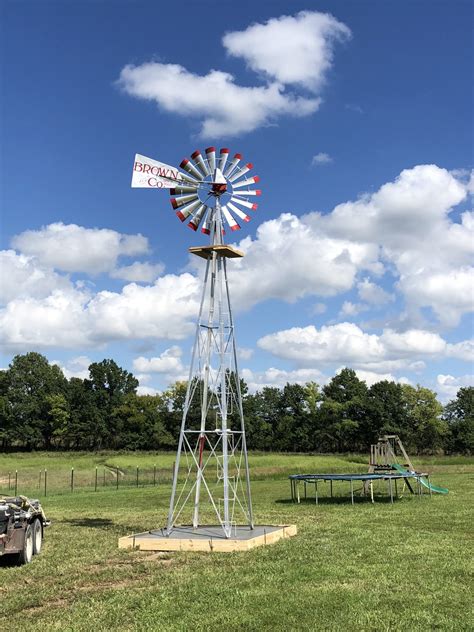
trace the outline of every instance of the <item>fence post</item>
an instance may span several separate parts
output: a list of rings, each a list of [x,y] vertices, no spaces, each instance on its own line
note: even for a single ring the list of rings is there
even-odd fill
[[[154,464],[153,479],[153,485],[156,486],[156,464]]]
[[[72,467],[71,470],[71,494],[74,490],[74,467]]]
[[[38,489],[41,490],[42,476],[42,470],[40,470],[39,473],[39,478]]]
[[[16,469],[15,474],[15,496],[17,496],[18,484],[18,472]]]
[[[11,488],[11,472],[9,472],[8,475],[8,490],[12,489]]]
[[[116,488],[118,491],[119,485],[119,469],[117,465],[116,470]]]
[[[95,482],[94,491],[97,491],[98,479],[98,468],[96,465],[95,472]]]
[[[46,498],[47,494],[47,470],[45,467],[44,474],[44,495]]]

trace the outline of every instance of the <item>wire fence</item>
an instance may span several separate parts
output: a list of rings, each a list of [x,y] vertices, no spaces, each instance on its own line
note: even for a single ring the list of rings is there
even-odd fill
[[[121,468],[112,466],[98,466],[92,469],[53,469],[49,471],[45,468],[37,470],[29,469],[4,472],[0,471],[0,495],[15,496],[20,495],[45,497],[49,495],[57,494],[72,493],[80,491],[98,491],[125,488],[139,488],[169,484],[172,480],[174,463],[173,467],[159,468],[156,465],[150,468],[138,467]]]

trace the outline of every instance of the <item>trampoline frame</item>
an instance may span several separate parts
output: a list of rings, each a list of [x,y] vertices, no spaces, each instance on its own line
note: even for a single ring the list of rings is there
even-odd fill
[[[391,504],[394,502],[394,491],[393,487],[395,487],[395,496],[398,496],[397,480],[415,479],[417,483],[417,495],[420,499],[423,495],[423,487],[420,481],[421,477],[427,478],[429,484],[429,474],[425,473],[414,472],[405,474],[399,473],[395,474],[383,473],[325,474],[294,474],[289,476],[291,496],[291,500],[300,504],[301,500],[300,489],[300,483],[303,482],[304,486],[304,499],[307,499],[307,484],[315,484],[315,504],[319,504],[318,485],[318,481],[330,482],[330,497],[333,498],[333,481],[343,481],[350,482],[350,486],[351,504],[354,504],[354,481],[360,481],[364,482],[364,494],[365,496],[367,485],[370,491],[371,502],[374,503],[373,482],[379,480],[383,480],[387,481]],[[429,495],[432,496],[432,491],[429,487]]]

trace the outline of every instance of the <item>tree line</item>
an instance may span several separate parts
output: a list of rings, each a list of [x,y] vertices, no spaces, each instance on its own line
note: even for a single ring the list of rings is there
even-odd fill
[[[312,381],[304,385],[287,383],[283,388],[265,387],[255,393],[249,393],[246,383],[241,379],[241,386],[248,449],[265,451],[314,452],[365,452],[382,434],[398,434],[411,453],[446,453],[471,454],[474,449],[474,387],[460,388],[455,399],[443,407],[430,389],[383,380],[368,387],[351,368],[345,368],[322,387]],[[32,352],[15,356],[7,370],[0,372],[0,445],[5,449],[48,450],[55,449],[78,450],[121,449],[176,449],[187,386],[186,382],[177,382],[162,393],[151,395],[137,395],[138,379],[109,359],[90,364],[88,379],[65,377],[60,367],[51,364],[39,353]],[[189,414],[197,420],[200,412],[194,407]]]

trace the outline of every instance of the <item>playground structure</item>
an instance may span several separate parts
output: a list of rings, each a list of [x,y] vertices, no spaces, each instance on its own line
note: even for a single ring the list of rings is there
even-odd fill
[[[431,484],[429,473],[416,471],[398,435],[385,435],[375,444],[371,445],[370,452],[368,473],[335,474],[295,474],[289,476],[292,502],[300,503],[302,494],[306,501],[308,497],[308,484],[313,484],[315,488],[314,498],[315,504],[319,504],[318,482],[330,482],[330,497],[333,498],[333,481],[345,481],[350,483],[351,501],[354,505],[354,482],[359,480],[362,484],[361,492],[365,496],[369,495],[373,504],[374,494],[373,483],[379,481],[386,481],[391,503],[398,497],[398,483],[403,481],[403,490],[405,485],[412,494],[422,497],[426,488],[430,496],[434,493],[447,494],[448,489]],[[303,492],[299,489],[302,482]],[[402,460],[403,464],[398,462]]]
[[[420,486],[428,489],[430,493],[435,492],[435,493],[448,494],[448,489],[434,485],[430,482],[429,477],[426,473],[416,471],[398,435],[385,435],[378,440],[377,444],[371,445],[370,452],[369,466],[368,473],[390,473],[397,472],[403,475],[408,474],[417,479]],[[407,485],[411,493],[415,493],[410,484],[409,477],[407,477]],[[399,452],[405,463],[399,463],[400,459],[396,452]]]
[[[179,164],[182,171],[140,155],[136,156],[131,186],[171,188],[171,204],[179,219],[195,231],[201,227],[201,232],[209,237],[209,245],[189,248],[189,252],[206,261],[203,286],[175,464],[167,524],[165,528],[121,538],[118,545],[122,548],[137,547],[146,550],[245,550],[297,534],[295,525],[255,525],[252,510],[248,460],[235,335],[227,272],[227,260],[244,257],[244,253],[225,243],[223,237],[228,227],[232,232],[241,228],[237,220],[250,221],[249,211],[258,209],[254,199],[262,192],[251,187],[260,180],[257,176],[248,176],[252,163],[242,164],[242,155],[237,153],[230,159],[228,148],[222,148],[218,156],[214,147],[207,147],[204,155],[198,150]],[[210,514],[218,524],[205,523]]]

